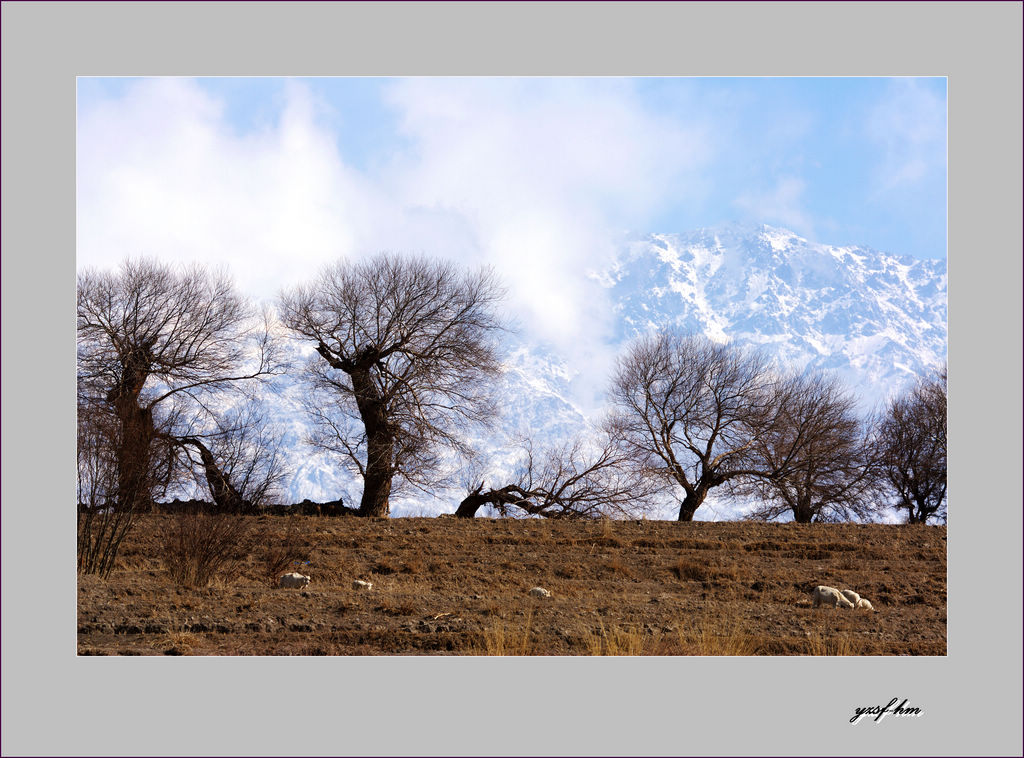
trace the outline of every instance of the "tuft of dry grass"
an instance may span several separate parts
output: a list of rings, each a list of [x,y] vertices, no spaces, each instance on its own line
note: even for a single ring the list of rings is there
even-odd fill
[[[632,578],[634,573],[625,565],[619,556],[614,556],[606,565],[607,570],[614,574],[622,576],[626,578]]]
[[[810,634],[807,641],[807,655],[816,656],[853,656],[862,655],[864,651],[863,643],[845,634],[824,635],[819,631]]]
[[[158,636],[150,643],[151,647],[166,655],[179,655],[184,656],[191,655],[195,649],[201,645],[201,639],[195,634],[188,631],[180,624],[169,621],[166,633]]]
[[[681,624],[677,631],[678,639],[682,654],[701,656],[745,656],[758,654],[758,641],[746,631],[738,619],[724,618],[714,618],[707,615],[691,628]]]
[[[654,640],[652,636],[637,628],[620,628],[613,626],[607,630],[601,622],[598,630],[591,632],[585,640],[588,655],[595,656],[637,656],[649,653],[651,644]]]
[[[527,611],[522,625],[507,624],[505,619],[499,618],[488,628],[483,631],[479,643],[471,647],[469,652],[476,655],[497,656],[525,656],[533,654],[533,645],[532,640],[533,608]]]
[[[680,580],[688,580],[703,581],[709,578],[710,572],[707,564],[695,561],[691,559],[680,557],[671,568],[672,573]]]

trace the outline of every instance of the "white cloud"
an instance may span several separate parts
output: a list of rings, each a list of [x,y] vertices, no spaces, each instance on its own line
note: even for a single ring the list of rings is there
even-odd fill
[[[112,266],[128,255],[148,255],[171,261],[198,261],[227,264],[244,291],[270,297],[280,284],[303,279],[319,262],[350,252],[353,240],[350,220],[360,206],[359,178],[343,164],[328,134],[315,126],[315,104],[302,86],[291,87],[277,127],[271,130],[239,137],[227,122],[221,105],[188,80],[169,79],[137,82],[123,99],[101,103],[80,113],[78,128],[78,264]]]
[[[687,177],[707,158],[707,131],[647,111],[626,79],[398,79],[387,84],[387,101],[398,113],[403,137],[390,161],[372,176],[347,163],[323,114],[329,109],[301,82],[289,82],[278,121],[260,131],[242,134],[229,122],[224,105],[192,79],[142,80],[132,84],[122,98],[83,105],[78,120],[78,265],[114,266],[127,255],[147,254],[167,260],[197,260],[228,265],[243,291],[270,299],[280,287],[311,278],[321,264],[345,256],[370,254],[385,249],[424,253],[494,266],[510,288],[509,306],[532,336],[550,341],[570,358],[608,364],[601,340],[611,317],[601,288],[585,277],[586,270],[603,267],[614,253],[616,236],[625,228],[642,228],[658,210],[685,190]]]
[[[415,79],[397,81],[389,91],[389,101],[402,112],[402,131],[414,147],[396,161],[388,182],[404,207],[458,215],[465,219],[479,248],[473,252],[493,263],[510,283],[529,327],[565,344],[575,344],[582,331],[606,323],[599,291],[581,275],[589,267],[601,267],[614,254],[614,238],[624,227],[641,226],[671,195],[683,174],[697,165],[705,147],[700,135],[642,110],[628,83],[617,80]]]
[[[932,89],[915,79],[896,79],[891,82],[885,95],[868,113],[866,132],[869,138],[880,147],[880,158],[875,170],[875,188],[878,193],[904,189],[934,176],[935,172],[944,171],[946,163],[946,100]]]
[[[781,224],[806,237],[814,239],[814,225],[811,217],[803,207],[803,195],[807,185],[800,177],[784,176],[778,179],[774,187],[764,193],[745,193],[737,199],[736,204],[758,221],[770,221]]]

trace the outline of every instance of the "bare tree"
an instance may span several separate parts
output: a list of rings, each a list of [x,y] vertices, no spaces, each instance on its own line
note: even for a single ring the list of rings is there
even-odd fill
[[[898,510],[906,510],[909,523],[925,523],[930,519],[946,518],[947,463],[947,375],[944,367],[935,376],[920,380],[913,388],[892,400],[876,424],[876,443],[880,450],[882,470],[888,486],[896,497],[894,505]]]
[[[481,506],[492,505],[503,515],[508,515],[510,507],[520,509],[528,514],[554,518],[576,518],[610,516],[632,516],[643,511],[648,493],[643,481],[623,458],[619,450],[608,440],[600,447],[588,446],[580,435],[568,443],[551,446],[536,453],[531,439],[523,438],[519,442],[520,453],[509,484],[485,490],[486,482],[477,472],[472,472],[474,484],[467,484],[468,494],[461,502],[455,516],[472,519]]]
[[[86,270],[78,275],[78,366],[80,395],[88,406],[106,409],[117,421],[113,440],[116,476],[114,508],[129,511],[150,500],[156,483],[170,476],[155,476],[155,470],[175,459],[167,451],[175,446],[172,420],[187,405],[205,406],[211,396],[228,390],[244,381],[267,376],[275,371],[267,316],[261,319],[236,292],[228,275],[211,273],[199,266],[178,269],[149,260],[127,260],[117,272]]]
[[[713,343],[706,338],[666,330],[636,340],[618,362],[610,394],[616,410],[609,422],[609,429],[622,448],[644,472],[683,489],[678,520],[691,521],[710,490],[741,478],[774,474],[755,453],[755,447],[776,421],[778,410],[778,384],[765,359],[756,353],[746,352],[734,346]]]
[[[186,457],[199,484],[207,488],[218,510],[233,512],[250,512],[280,495],[279,486],[287,474],[286,463],[281,453],[281,434],[269,422],[259,402],[251,396],[237,407],[212,419],[212,428],[206,431],[180,431],[171,437],[182,455]]]
[[[314,400],[310,404],[316,429],[312,442],[338,454],[364,481],[359,513],[369,516],[387,516],[394,479],[425,488],[435,482],[445,450],[466,451],[465,432],[473,425],[488,422],[495,414],[484,383],[500,371],[496,341],[502,326],[493,309],[504,294],[489,269],[467,274],[447,263],[384,254],[367,261],[343,261],[323,269],[314,283],[281,294],[282,321],[298,336],[313,345],[319,356],[307,368]]]
[[[104,577],[108,576],[113,567],[120,544],[133,525],[134,514],[132,510],[115,508],[117,497],[117,463],[116,450],[117,422],[114,416],[80,401],[78,409],[77,460],[78,477],[77,481],[78,507],[77,526],[78,570],[83,573],[96,573]]]
[[[763,470],[773,475],[748,478],[737,490],[744,494],[754,494],[763,498],[763,504],[750,514],[751,518],[769,520],[790,513],[796,522],[866,520],[876,514],[877,478],[867,426],[858,414],[855,399],[844,391],[836,379],[820,375],[793,375],[780,385],[778,414],[774,424],[756,440],[753,448]]]

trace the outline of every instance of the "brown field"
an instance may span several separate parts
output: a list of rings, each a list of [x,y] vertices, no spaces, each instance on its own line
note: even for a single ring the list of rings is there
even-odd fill
[[[78,654],[149,655],[946,655],[946,528],[915,525],[704,523],[426,518],[381,520],[350,517],[246,516],[250,542],[203,588],[180,586],[168,571],[167,533],[185,516],[141,515],[109,578],[78,577]],[[818,584],[854,589],[873,603],[876,612],[811,608],[810,591]],[[307,589],[278,589],[270,574],[274,559],[313,577]],[[534,585],[551,590],[550,599],[527,595]],[[353,590],[354,578],[373,582],[372,591]]]

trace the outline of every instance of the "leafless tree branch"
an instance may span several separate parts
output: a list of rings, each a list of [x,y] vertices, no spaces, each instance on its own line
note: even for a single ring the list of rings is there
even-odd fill
[[[486,383],[500,371],[496,340],[503,327],[493,309],[504,293],[491,271],[463,272],[447,263],[383,254],[369,261],[339,263],[326,267],[312,284],[291,289],[280,296],[283,321],[299,339],[312,343],[319,357],[307,367],[314,445],[338,454],[364,479],[360,514],[386,517],[395,481],[425,487],[438,479],[443,450],[466,451],[465,433],[474,426],[489,424],[496,411]]]

